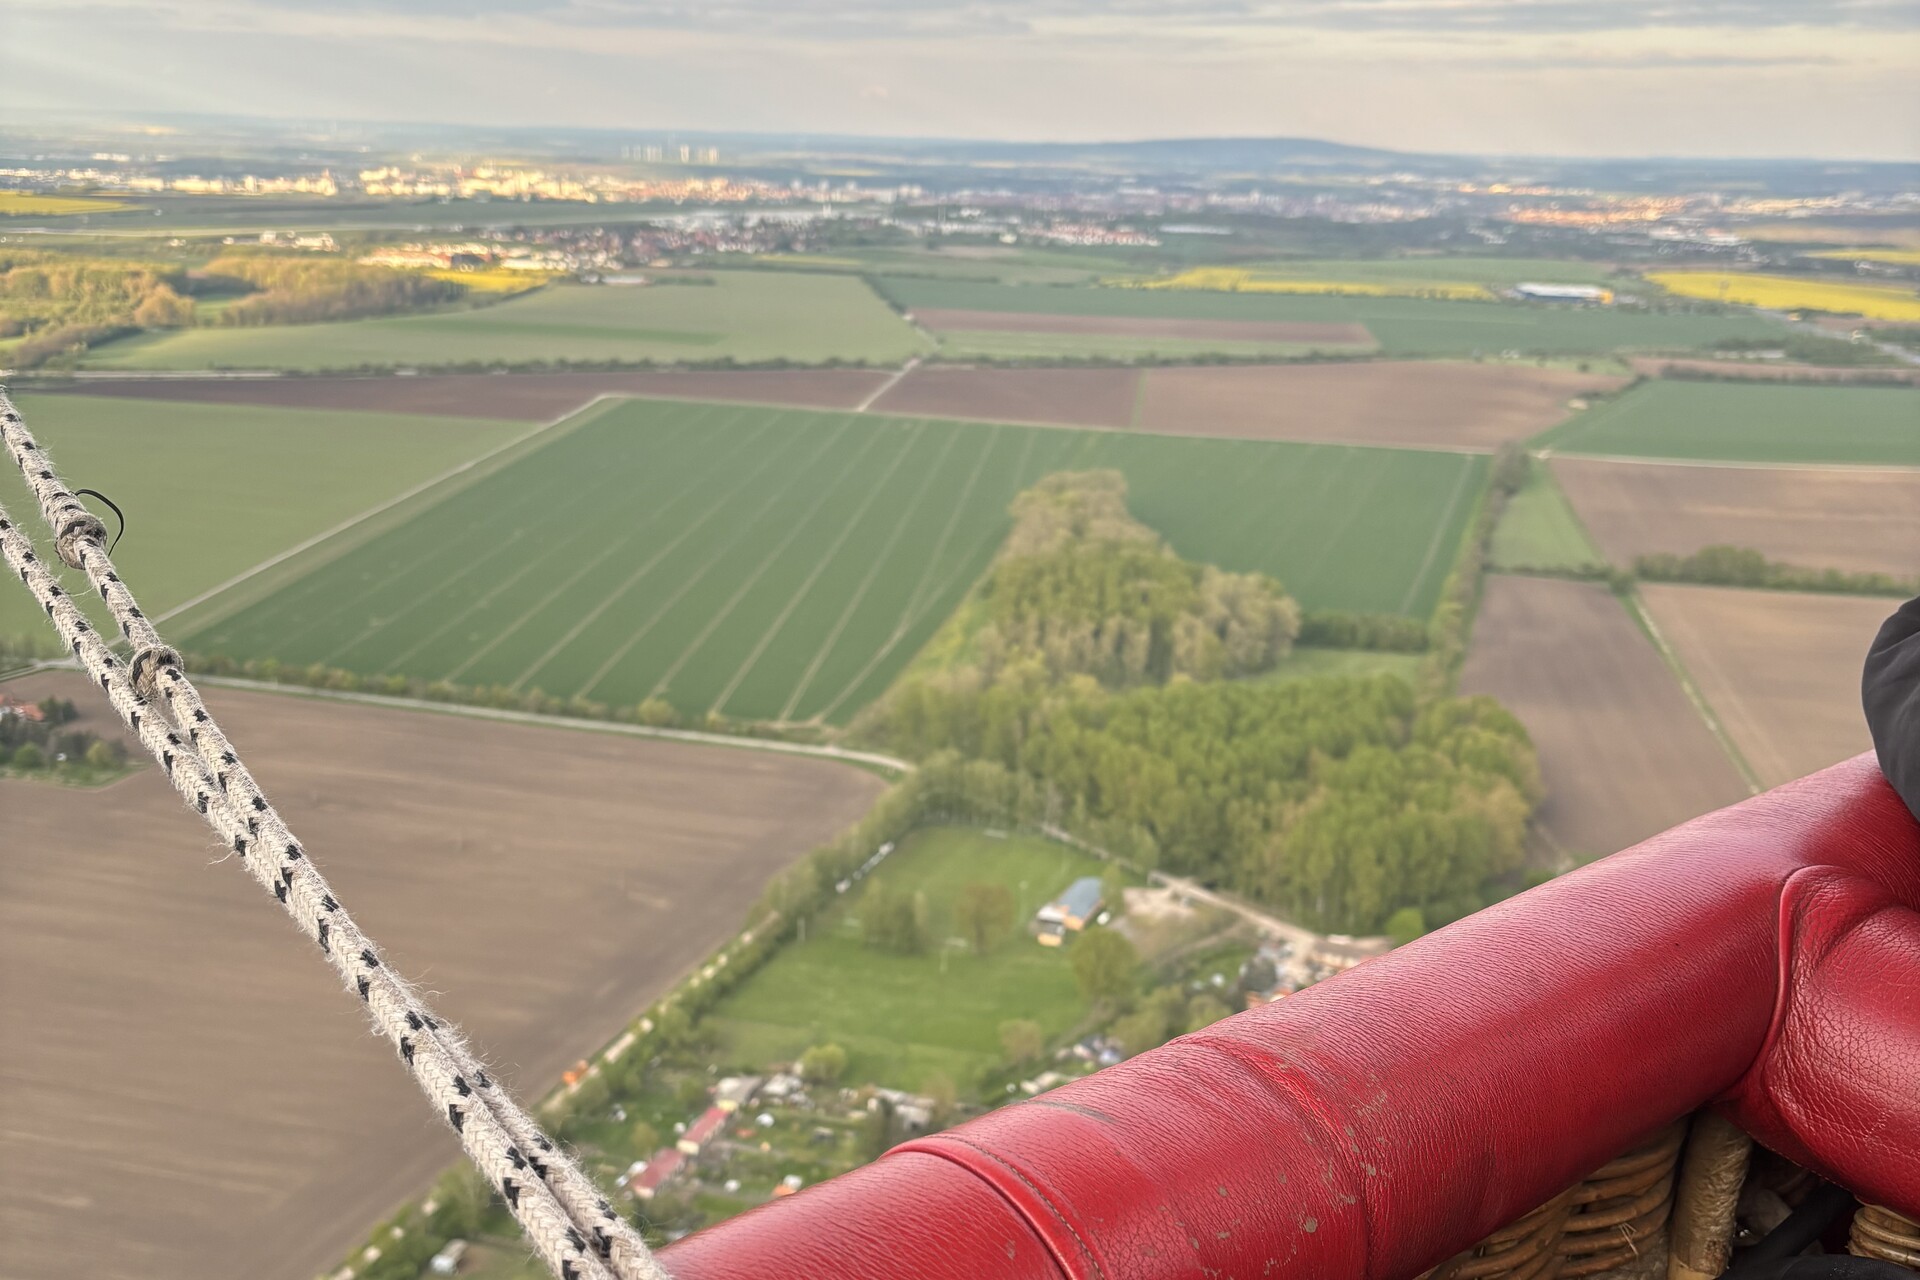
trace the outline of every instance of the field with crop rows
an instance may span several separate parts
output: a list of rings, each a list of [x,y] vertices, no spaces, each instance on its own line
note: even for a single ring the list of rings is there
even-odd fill
[[[1755,383],[1652,380],[1541,435],[1536,442],[1568,453],[1751,462],[1868,464],[1920,466],[1920,392],[1906,388],[1774,385]]]
[[[1407,297],[1312,296],[1291,294],[992,284],[969,281],[883,278],[878,285],[890,299],[903,308],[1051,315],[1077,315],[1255,322],[1297,322],[1364,325],[1388,355],[1456,356],[1515,352],[1546,355],[1597,354],[1620,350],[1696,349],[1735,339],[1774,337],[1782,332],[1776,324],[1751,315],[1711,315]]]
[[[35,394],[17,397],[21,413],[72,484],[106,492],[127,514],[127,531],[114,554],[147,608],[158,614],[278,553],[406,490],[531,431],[531,424],[437,416],[181,403]],[[44,618],[18,583],[0,583],[0,635],[53,635]],[[0,467],[0,501],[37,533],[40,521],[16,470]]]
[[[985,569],[1008,528],[1007,505],[1018,490],[1053,470],[1116,466],[1129,476],[1133,510],[1184,555],[1231,569],[1272,572],[1308,607],[1428,614],[1434,604],[1485,472],[1485,459],[1446,453],[1167,437],[668,401],[637,401],[605,409],[540,449],[288,584],[247,610],[185,638],[193,651],[530,689],[624,705],[661,695],[684,712],[784,720],[843,720],[884,689]]]
[[[710,284],[558,285],[489,306],[436,313],[316,324],[245,328],[199,328],[146,334],[101,346],[86,361],[92,367],[135,369],[274,368],[302,371],[364,367],[443,366],[473,362],[644,361],[671,362],[788,360],[815,363],[831,359],[896,363],[923,350],[927,342],[855,278],[791,272],[716,272]]]

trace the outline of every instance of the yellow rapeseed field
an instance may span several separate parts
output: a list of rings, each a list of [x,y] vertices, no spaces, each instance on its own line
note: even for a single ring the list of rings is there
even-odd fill
[[[432,277],[464,285],[472,292],[493,295],[508,295],[529,291],[547,283],[553,278],[553,273],[495,268],[475,270],[430,268],[424,273]]]
[[[1485,300],[1494,296],[1485,286],[1464,282],[1409,280],[1405,282],[1349,281],[1290,277],[1227,267],[1190,268],[1173,276],[1159,279],[1113,279],[1102,282],[1107,285],[1159,290],[1188,290],[1280,294],[1333,294]]]
[[[1920,292],[1906,287],[1830,282],[1807,278],[1746,273],[1673,271],[1647,273],[1645,279],[1679,296],[1786,310],[1808,309],[1888,321],[1920,322]]]
[[[19,215],[60,216],[78,214],[111,212],[133,207],[125,203],[112,200],[43,195],[29,192],[13,191],[0,191],[0,216]]]

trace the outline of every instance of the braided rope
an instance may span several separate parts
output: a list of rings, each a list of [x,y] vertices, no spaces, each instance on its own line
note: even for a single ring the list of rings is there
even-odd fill
[[[580,1169],[481,1067],[457,1029],[433,1016],[415,991],[384,962],[381,951],[361,933],[247,771],[183,670],[178,654],[163,642],[119,577],[105,549],[105,528],[63,484],[43,450],[31,439],[11,401],[0,388],[0,436],[36,496],[62,561],[86,575],[116,620],[134,655],[122,665],[0,507],[0,549],[9,568],[26,584],[89,676],[99,684],[123,720],[162,765],[173,785],[324,953],[346,986],[362,998],[378,1031],[388,1039],[483,1174],[497,1188],[547,1264],[561,1280],[665,1280],[666,1275],[632,1226],[619,1217]]]

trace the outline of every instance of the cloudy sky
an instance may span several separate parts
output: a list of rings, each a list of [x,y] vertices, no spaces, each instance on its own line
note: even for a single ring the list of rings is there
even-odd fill
[[[965,4],[932,0],[0,0],[0,108],[196,111],[315,118],[1069,140],[1211,135],[1301,135],[1408,149],[1572,155],[1779,155],[1920,159],[1920,0],[981,0]]]

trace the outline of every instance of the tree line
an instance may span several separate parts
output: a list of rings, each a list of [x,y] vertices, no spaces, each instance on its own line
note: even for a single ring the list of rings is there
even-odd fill
[[[1841,594],[1909,596],[1920,590],[1920,580],[1898,577],[1882,572],[1807,568],[1770,560],[1758,549],[1715,544],[1686,557],[1668,553],[1643,554],[1634,561],[1634,572],[1642,580]]]
[[[229,328],[333,321],[396,314],[456,302],[467,295],[464,285],[422,273],[378,266],[367,266],[334,258],[231,253],[212,260],[204,270],[210,287],[245,290],[247,294],[218,312],[215,323]]]

